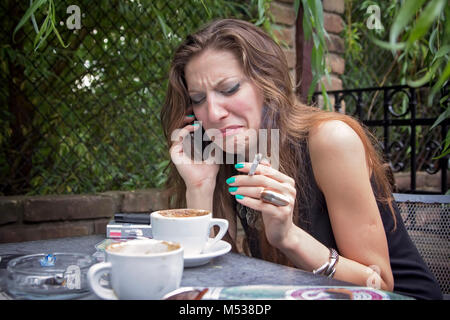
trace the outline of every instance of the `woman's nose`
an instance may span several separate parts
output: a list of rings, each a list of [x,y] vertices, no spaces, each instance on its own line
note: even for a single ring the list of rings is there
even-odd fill
[[[220,120],[228,115],[228,111],[224,102],[220,97],[217,97],[217,95],[212,94],[207,97],[208,116],[210,121],[212,122],[216,122]]]

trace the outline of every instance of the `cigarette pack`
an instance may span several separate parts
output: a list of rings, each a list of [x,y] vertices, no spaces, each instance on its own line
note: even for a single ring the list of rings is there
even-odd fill
[[[152,237],[151,226],[146,224],[137,224],[118,222],[112,220],[107,224],[106,232],[107,238],[118,239],[134,239],[138,237],[143,237],[150,238]]]

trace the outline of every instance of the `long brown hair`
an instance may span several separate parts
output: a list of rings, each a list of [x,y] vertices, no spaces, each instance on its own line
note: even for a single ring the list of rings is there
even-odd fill
[[[346,123],[358,134],[364,145],[367,160],[372,172],[372,179],[377,189],[377,200],[389,205],[395,220],[395,216],[392,206],[392,194],[390,184],[386,174],[386,167],[374,145],[375,139],[360,124],[357,120],[339,113],[323,111],[315,107],[306,106],[296,99],[285,56],[280,47],[264,32],[252,24],[244,21],[233,19],[224,19],[211,22],[199,31],[187,37],[174,54],[169,75],[169,83],[165,103],[161,112],[161,118],[164,131],[169,147],[173,144],[170,138],[172,132],[183,125],[183,120],[190,103],[185,76],[185,67],[192,58],[207,49],[226,50],[232,52],[241,64],[244,74],[258,87],[263,91],[264,103],[261,128],[279,130],[280,142],[279,171],[295,179],[298,198],[307,200],[310,188],[304,163],[306,154],[300,145],[306,143],[310,130],[322,122],[330,120],[340,120]],[[213,203],[213,214],[230,220],[229,239],[235,241],[236,231],[236,216],[232,197],[226,188],[225,179],[236,173],[232,165],[222,164],[219,169]],[[169,207],[186,207],[185,185],[174,164],[170,163],[167,184]],[[286,259],[268,244],[264,234],[260,234],[260,239],[263,243],[263,258],[281,263],[287,263]],[[299,209],[297,200],[294,210],[294,222],[301,225],[307,218],[307,213]]]

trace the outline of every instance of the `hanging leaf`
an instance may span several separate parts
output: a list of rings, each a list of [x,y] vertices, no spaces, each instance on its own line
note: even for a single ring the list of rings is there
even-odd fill
[[[411,0],[409,1],[404,1],[403,5],[395,19],[390,31],[389,41],[391,45],[393,45],[398,42],[398,37],[411,20],[415,17],[416,12],[421,8],[425,0]]]
[[[424,85],[430,81],[441,64],[441,61],[439,60],[431,66],[432,67],[428,69],[425,75],[421,78],[416,80],[412,80],[408,79],[407,82],[408,85],[412,87],[419,87]]]
[[[20,30],[23,26],[34,13],[38,9],[49,0],[37,0],[36,2],[32,3],[32,4],[27,10],[24,15],[19,22],[14,30],[13,35],[13,40],[16,34],[18,30]]]
[[[57,38],[62,46],[65,48],[66,48],[70,45],[69,44],[65,45],[63,40],[58,31],[56,27],[56,23],[57,24],[55,20],[56,20],[55,7],[53,1],[54,0],[50,0],[51,10],[51,23],[53,31],[57,37]]]
[[[450,107],[446,107],[448,108],[439,116],[431,127],[430,130],[434,129],[437,126],[442,122],[447,119],[450,118]]]
[[[319,0],[302,0],[303,12],[303,32],[306,40],[312,39],[313,43],[311,54],[311,70],[313,78],[308,93],[307,103],[310,103],[314,92],[321,78],[325,75],[329,78],[327,74],[326,59],[327,48],[326,44],[325,37],[329,38],[324,26],[322,2]],[[329,101],[327,96],[323,98],[325,102]],[[327,95],[326,91],[322,90],[322,95]],[[298,11],[299,4],[297,8]]]
[[[37,49],[37,45],[38,41],[42,42],[43,41],[47,38],[49,34],[48,30],[52,31],[51,30],[51,28],[49,28],[50,22],[50,17],[48,14],[42,25],[40,29],[38,29],[38,33],[36,36],[34,40],[33,46]],[[46,34],[43,36],[44,32]]]
[[[441,75],[437,81],[433,86],[430,92],[428,99],[429,100],[428,103],[431,104],[431,101],[436,93],[443,87],[444,83],[446,83],[450,78],[450,64],[447,62],[446,66],[444,70]]]
[[[441,13],[443,11],[444,7],[448,0],[434,0],[428,3],[428,4],[422,12],[415,25],[411,31],[409,32],[409,36],[407,41],[407,45],[410,46],[419,39],[424,36],[436,19]],[[408,1],[411,2],[416,2],[414,1]]]

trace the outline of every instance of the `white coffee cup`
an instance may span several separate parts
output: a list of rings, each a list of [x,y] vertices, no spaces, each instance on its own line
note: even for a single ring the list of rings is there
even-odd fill
[[[209,250],[216,243],[223,238],[228,228],[228,221],[224,219],[212,218],[212,213],[206,210],[192,209],[172,209],[170,210],[164,210],[156,211],[151,213],[151,220],[152,236],[154,239],[170,241],[180,243],[184,249],[184,256],[187,257],[200,254]],[[212,226],[217,226],[221,229],[214,238],[210,238],[210,234]]]
[[[179,288],[184,268],[183,249],[179,244],[163,241],[151,239],[145,240],[132,240],[124,242],[112,244],[106,248],[106,258],[107,262],[103,262],[93,265],[89,270],[87,276],[91,288],[96,295],[101,298],[111,300],[119,299],[132,300],[151,300],[160,299],[169,292]],[[104,273],[110,273],[111,284],[112,290],[101,286],[99,282]]]

